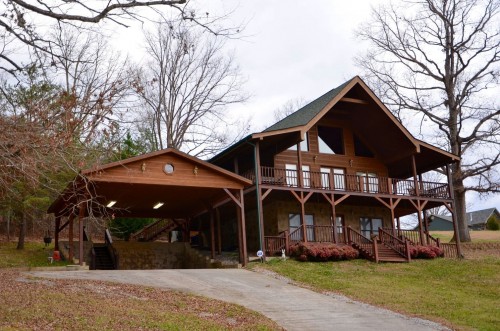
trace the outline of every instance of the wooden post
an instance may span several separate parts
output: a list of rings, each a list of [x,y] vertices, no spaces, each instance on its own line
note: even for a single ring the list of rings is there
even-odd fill
[[[297,163],[298,161],[297,169],[297,173],[298,187],[303,188],[303,178],[302,165],[301,150],[300,141],[297,145]]]
[[[216,214],[216,218],[217,234],[217,249],[219,256],[222,252],[221,233],[221,227],[220,216],[220,212],[218,208],[215,209]]]
[[[456,245],[457,254],[458,258],[462,258],[461,247],[460,239],[460,235],[458,230],[458,226],[456,218],[455,202],[454,198],[453,183],[451,176],[451,173],[448,165],[447,164],[446,168],[448,180],[450,197],[452,201],[449,210],[451,214],[454,230],[454,234]]]
[[[418,183],[417,178],[417,173],[415,156],[416,155],[412,154],[412,167],[413,177],[415,192],[416,196],[420,196],[420,192]]]
[[[422,217],[420,209],[420,201],[418,201],[418,207],[419,205],[418,211],[417,213],[419,226],[420,242],[421,245],[424,245],[424,241],[423,234],[424,236],[423,230],[423,226]]]
[[[85,212],[84,203],[80,203],[79,208],[79,214],[78,218],[79,226],[79,265],[82,266],[84,262],[84,257],[83,232],[83,218],[85,214]]]
[[[72,213],[69,217],[69,242],[68,257],[69,263],[73,263],[73,256],[74,252],[73,243],[73,224],[74,214]]]
[[[288,230],[286,230],[284,231],[285,241],[285,250],[287,255],[291,254],[290,253],[289,235],[289,234]]]
[[[258,140],[255,145],[254,154],[255,159],[256,177],[256,184],[257,204],[257,208],[259,235],[259,242],[260,250],[263,250],[264,254],[264,260],[265,258],[265,250],[263,249],[264,239],[264,224],[263,217],[264,219],[263,212],[262,193],[260,188],[261,176],[260,153],[260,146]]]
[[[307,231],[305,221],[305,209],[304,196],[302,190],[300,193],[301,215],[300,214],[301,219],[301,223],[303,235],[303,240],[304,242],[308,242],[307,235]]]
[[[400,217],[397,217],[397,224],[398,232],[398,236],[401,236],[401,230]]]
[[[211,243],[211,259],[215,259],[215,238],[214,219],[214,211],[211,207],[210,210],[210,225]]]
[[[240,202],[240,206],[238,216],[241,232],[241,247],[242,255],[240,255],[240,262],[244,267],[245,265],[246,267],[248,258],[247,255],[246,232],[246,226],[244,208],[244,194],[243,189],[240,189],[239,198]]]
[[[379,262],[378,249],[377,241],[375,240],[373,240],[373,246],[374,252],[375,262],[377,263]]]
[[[334,195],[335,194],[331,193],[331,203],[330,201],[331,206],[333,222],[333,235],[334,243],[337,243],[338,241],[338,237],[336,219],[336,211],[334,197]]]
[[[54,238],[55,244],[54,249],[55,251],[59,251],[59,237],[61,216],[56,216],[55,221],[55,227]]]

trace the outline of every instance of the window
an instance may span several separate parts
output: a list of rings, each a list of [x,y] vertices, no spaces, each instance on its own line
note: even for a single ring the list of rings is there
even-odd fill
[[[382,219],[380,218],[362,218],[364,217],[360,218],[360,227],[361,233],[364,237],[369,238],[373,235],[378,235],[378,229],[383,226],[382,225]]]
[[[318,136],[319,152],[327,154],[344,154],[343,130],[340,128],[328,127],[322,126],[318,126]]]
[[[375,173],[357,172],[356,173],[358,183],[358,187],[360,191],[365,192],[377,193],[379,190],[379,180],[376,174]]]
[[[305,139],[300,142],[300,145],[301,151],[307,151],[309,150],[308,141],[308,133],[305,134]],[[292,146],[287,150],[297,150],[297,146],[296,144]]]
[[[291,235],[291,240],[296,241],[303,241],[302,231],[297,229],[301,228],[301,219],[300,214],[289,214],[289,231]],[[307,237],[307,241],[314,241],[314,219],[313,215],[307,214],[305,216],[305,221]]]
[[[355,135],[353,136],[354,140],[354,146],[355,154],[356,156],[367,157],[374,157],[374,155],[368,147]]]
[[[286,164],[285,167],[285,172],[286,184],[289,186],[293,186],[297,188],[298,184],[297,165],[293,164]],[[310,167],[307,165],[303,165],[302,168],[303,187],[310,187]]]
[[[335,225],[337,233],[339,234],[343,233],[344,221],[344,219],[342,215],[337,215],[335,219]]]
[[[326,189],[330,189],[330,176],[333,176],[332,180],[333,184],[333,190],[345,190],[345,170],[341,168],[329,168],[323,167],[320,168],[321,178],[321,182],[322,188]]]

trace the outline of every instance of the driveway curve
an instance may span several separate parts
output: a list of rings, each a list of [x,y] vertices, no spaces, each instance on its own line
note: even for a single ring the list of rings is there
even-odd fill
[[[444,326],[422,319],[409,317],[369,305],[353,301],[339,296],[322,294],[293,285],[284,279],[278,279],[265,274],[241,269],[176,269],[174,270],[116,270],[108,271],[102,270],[90,271],[86,270],[72,271],[35,271],[29,273],[37,277],[96,280],[124,283],[169,289],[186,292],[238,304],[261,313],[277,322],[281,326],[288,330],[377,330],[396,331],[403,330],[407,331],[428,330],[448,330]]]

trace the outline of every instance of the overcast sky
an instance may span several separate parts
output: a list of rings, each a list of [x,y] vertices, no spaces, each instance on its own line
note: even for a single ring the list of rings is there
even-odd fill
[[[274,122],[273,111],[292,99],[313,100],[361,72],[353,65],[353,58],[368,46],[356,38],[354,31],[362,21],[369,19],[371,7],[389,2],[385,0],[342,1],[322,0],[309,1],[287,0],[253,0],[249,1],[227,0],[198,1],[201,9],[213,16],[231,12],[226,24],[236,26],[245,22],[244,38],[229,41],[227,45],[229,50],[233,50],[235,58],[247,80],[245,88],[250,97],[245,104],[232,107],[231,111],[233,115],[241,117],[251,116],[253,125],[252,132],[260,131]],[[480,200],[475,196],[470,195],[468,201],[470,210],[494,207],[500,208],[500,194],[489,196],[488,200]],[[140,47],[139,38],[132,38],[129,30],[125,37],[125,42],[133,48]]]

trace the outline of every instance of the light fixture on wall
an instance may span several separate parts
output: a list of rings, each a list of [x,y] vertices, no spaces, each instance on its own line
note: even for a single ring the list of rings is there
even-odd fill
[[[156,203],[153,207],[153,209],[158,209],[164,205],[164,202],[160,202]]]
[[[110,200],[106,206],[109,208],[110,208],[116,204],[117,202],[118,201],[112,200],[111,201]]]
[[[351,158],[349,161],[349,166],[352,167],[353,165],[353,161]]]
[[[146,170],[146,162],[143,162],[141,165],[141,172],[145,172]]]
[[[193,174],[196,175],[198,174],[198,168],[196,165],[193,170]]]

